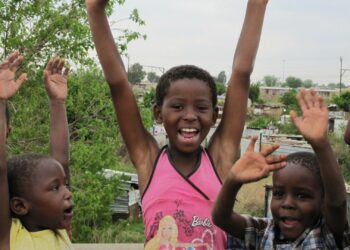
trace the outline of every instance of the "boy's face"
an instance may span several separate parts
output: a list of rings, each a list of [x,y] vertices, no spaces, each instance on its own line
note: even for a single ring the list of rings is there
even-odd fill
[[[73,209],[72,195],[67,186],[67,180],[62,166],[56,161],[51,159],[44,160],[38,165],[32,180],[32,185],[30,189],[30,194],[28,191],[27,199],[30,204],[29,210],[27,216],[31,218],[27,219],[30,223],[27,228],[31,230],[56,229],[66,228],[71,222],[73,214]]]
[[[322,185],[312,172],[304,167],[292,165],[288,165],[287,167],[274,173],[273,176],[273,184],[271,206],[272,214],[276,224],[280,229],[283,236],[289,240],[294,240],[300,236],[306,229],[314,225],[321,214],[322,198]]]
[[[178,150],[182,152],[193,152],[198,149],[199,146],[205,138],[208,133],[210,128],[215,122],[217,115],[217,113],[212,104],[212,93],[207,83],[201,80],[184,78],[173,82],[170,85],[161,107],[155,107],[155,116],[158,122],[162,122],[168,135],[170,144]]]

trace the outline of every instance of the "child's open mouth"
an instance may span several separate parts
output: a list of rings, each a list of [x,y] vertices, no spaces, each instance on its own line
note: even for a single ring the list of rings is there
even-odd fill
[[[65,219],[70,218],[72,218],[74,213],[73,210],[73,205],[68,208],[64,210],[64,215]]]
[[[198,135],[199,131],[198,129],[192,128],[183,128],[179,130],[180,134],[185,140],[189,140],[194,139],[195,136]]]
[[[284,217],[282,218],[281,219],[281,220],[286,227],[294,227],[298,222],[299,221],[295,218],[288,217]]]

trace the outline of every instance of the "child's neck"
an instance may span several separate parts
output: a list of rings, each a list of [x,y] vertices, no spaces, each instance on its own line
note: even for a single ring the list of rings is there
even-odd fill
[[[183,175],[187,177],[188,176],[194,172],[198,167],[199,162],[201,153],[201,147],[196,150],[196,151],[188,153],[182,152],[169,145],[168,149],[168,153],[169,159],[173,164],[178,171]]]

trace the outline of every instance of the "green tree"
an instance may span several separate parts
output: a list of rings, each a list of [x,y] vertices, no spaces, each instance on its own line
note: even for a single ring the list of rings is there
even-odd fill
[[[149,82],[153,83],[157,83],[158,82],[160,77],[154,72],[148,72],[147,74],[147,78]]]
[[[146,74],[146,73],[143,69],[142,65],[138,64],[140,63],[135,63],[129,68],[128,75],[128,79],[130,83],[135,84],[139,84],[144,78]]]
[[[34,77],[36,72],[44,66],[50,57],[56,55],[74,61],[75,65],[90,65],[94,62],[88,55],[88,51],[93,47],[83,0],[56,1],[50,0],[43,1],[15,0],[0,0],[0,57],[5,58],[3,57],[18,48],[25,59],[23,66],[30,76]],[[118,36],[121,51],[125,51],[127,47],[127,43],[142,36],[142,34],[128,30],[123,30]],[[127,19],[139,25],[144,25],[138,14],[137,10],[133,10]],[[119,0],[111,0],[109,6],[108,13],[111,14],[113,7],[117,4],[121,4],[125,1]]]
[[[350,91],[345,91],[347,92],[342,92],[340,95],[336,95],[332,97],[332,102],[336,104],[339,108],[347,112],[349,112],[350,110]]]
[[[260,116],[256,118],[248,123],[247,127],[249,128],[262,129],[266,129],[271,124],[275,124],[276,122],[276,121],[273,117],[267,116]]]
[[[225,72],[226,71],[221,71],[218,75],[216,80],[218,81],[216,82],[223,83],[225,84],[227,79]]]
[[[154,104],[155,96],[155,89],[153,88],[151,88],[151,90],[145,93],[143,97],[143,106],[147,108],[152,108],[153,104]]]
[[[264,76],[262,83],[263,81],[263,85],[271,87],[278,86],[279,84],[278,78],[275,76],[271,75],[268,75]]]
[[[298,93],[294,90],[291,90],[287,92],[280,98],[280,100],[283,104],[285,108],[287,113],[291,110],[299,111],[300,109],[296,99],[296,94]]]
[[[216,82],[217,91],[217,95],[221,95],[225,93],[226,93],[226,87],[225,83],[220,82]]]
[[[260,88],[259,84],[251,84],[249,90],[249,99],[253,102],[251,103],[255,103],[258,102],[260,93]]]
[[[302,84],[303,87],[308,88],[314,87],[316,85],[312,80],[308,79],[307,79],[303,81]]]
[[[293,88],[298,88],[302,86],[302,80],[300,78],[292,77],[294,76],[290,76],[286,78],[286,83],[288,87]]]

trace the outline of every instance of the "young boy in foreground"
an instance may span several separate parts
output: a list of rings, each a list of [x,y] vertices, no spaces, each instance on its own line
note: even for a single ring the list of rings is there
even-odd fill
[[[292,121],[304,137],[311,145],[315,153],[300,152],[292,154],[287,157],[270,155],[279,147],[275,145],[260,152],[254,152],[254,146],[256,138],[252,139],[247,151],[243,156],[232,168],[228,175],[216,201],[212,211],[214,223],[229,233],[233,236],[230,248],[235,249],[343,249],[350,246],[350,233],[346,217],[346,192],[341,170],[334,155],[327,135],[328,117],[327,107],[322,98],[316,95],[315,90],[307,91],[303,89],[297,94],[297,99],[302,111],[302,117],[298,117],[294,111],[291,112]],[[273,171],[273,184],[271,206],[273,219],[249,217],[238,214],[232,210],[239,190],[243,184],[256,181],[268,176]]]

